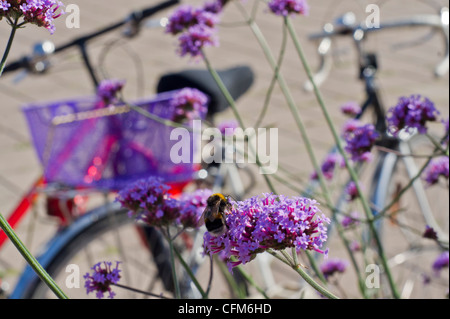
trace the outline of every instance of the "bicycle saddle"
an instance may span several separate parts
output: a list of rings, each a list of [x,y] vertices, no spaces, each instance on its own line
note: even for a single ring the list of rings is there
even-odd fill
[[[162,76],[158,82],[157,89],[158,93],[181,89],[187,87],[198,89],[210,97],[210,102],[208,108],[208,117],[211,117],[215,114],[223,111],[230,106],[208,70],[196,69],[178,72],[170,73]],[[223,82],[228,89],[234,100],[236,100],[248,90],[253,83],[254,77],[253,72],[248,66],[238,66],[217,71]]]

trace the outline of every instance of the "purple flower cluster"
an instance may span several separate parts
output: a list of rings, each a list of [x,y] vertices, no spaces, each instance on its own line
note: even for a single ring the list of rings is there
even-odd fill
[[[351,227],[349,226],[357,225],[359,222],[359,215],[357,211],[353,211],[353,212],[348,215],[347,215],[342,219],[341,224],[344,228]]]
[[[329,277],[336,273],[344,273],[348,265],[348,262],[344,260],[338,259],[330,259],[321,264],[320,269],[327,281]]]
[[[4,17],[10,18],[23,17],[24,22],[34,24],[40,27],[44,27],[50,31],[53,34],[55,30],[54,20],[64,13],[61,9],[59,13],[57,11],[64,6],[61,1],[53,0],[0,0],[0,20]]]
[[[442,269],[450,267],[449,266],[449,253],[447,250],[437,257],[432,266],[433,269],[437,275],[439,274]]]
[[[351,159],[355,162],[366,162],[371,160],[371,150],[380,135],[372,124],[364,124],[356,120],[351,120],[346,123],[344,127],[344,131],[343,135],[346,142],[345,151],[351,155]]]
[[[227,223],[228,231],[221,236],[217,237],[206,232],[204,236],[204,251],[208,254],[220,254],[226,257],[229,270],[238,265],[247,263],[261,253],[269,249],[278,250],[295,247],[298,252],[304,250],[311,250],[327,254],[321,248],[327,238],[327,228],[325,224],[331,221],[323,215],[319,215],[320,211],[315,200],[299,197],[287,197],[264,193],[262,197],[257,196],[246,200],[232,203],[233,207],[227,216]]]
[[[163,183],[161,179],[154,177],[139,180],[120,191],[117,196],[116,199],[123,207],[129,209],[129,215],[149,225],[160,227],[172,224],[179,224],[186,228],[194,228],[198,226],[198,222],[205,207],[207,198],[212,194],[207,190],[198,190],[190,194],[184,194],[178,199],[170,197],[170,186]]]
[[[179,212],[178,202],[169,196],[170,187],[165,184],[163,184],[161,179],[154,177],[149,177],[149,178],[139,180],[136,182],[121,190],[118,194],[116,200],[121,203],[121,205],[129,210],[130,217],[135,216],[137,220],[142,221],[150,225],[157,226],[164,226],[173,222],[178,218]]]
[[[353,201],[359,197],[359,194],[357,189],[356,184],[354,181],[350,181],[345,190],[346,191],[347,201]]]
[[[100,262],[91,267],[91,270],[93,270],[92,274],[88,273],[84,274],[86,293],[88,294],[92,292],[96,292],[96,296],[99,300],[103,298],[105,293],[108,292],[111,299],[116,295],[111,289],[111,284],[117,284],[121,278],[120,273],[119,266],[120,262],[116,262],[116,266],[113,270],[111,262]]]
[[[222,135],[233,135],[235,129],[240,127],[238,122],[235,120],[226,120],[222,122],[217,126],[220,131]]]
[[[440,176],[445,177],[443,178],[449,179],[449,157],[445,156],[442,156],[431,160],[426,169],[424,173],[423,172],[424,179],[430,186],[438,183],[439,179]]]
[[[422,236],[424,237],[422,238],[427,238],[429,239],[436,240],[438,239],[436,231],[431,227],[427,225],[426,224],[426,228]]]
[[[332,153],[328,155],[327,155],[321,167],[321,170],[325,178],[325,179],[329,180],[333,179],[334,173],[336,168],[345,168],[345,163],[344,159],[342,155],[338,153]],[[311,179],[316,180],[318,179],[318,174],[319,173],[315,172],[311,175]]]
[[[112,103],[116,100],[118,94],[123,88],[125,84],[125,80],[110,79],[106,79],[108,80],[104,80],[98,85],[97,92],[97,96],[101,99],[107,104]]]
[[[180,203],[180,215],[177,222],[187,228],[198,228],[198,223],[202,215],[204,210],[207,205],[207,199],[212,195],[212,191],[207,189],[200,189],[190,193],[183,193],[179,199]]]
[[[417,129],[419,133],[424,134],[427,132],[427,122],[436,121],[439,114],[439,111],[435,108],[434,103],[427,98],[420,95],[412,95],[409,97],[401,97],[396,105],[390,109],[387,116],[387,120],[390,132],[395,135],[397,135],[399,131],[403,130],[410,131],[413,129]]]
[[[269,8],[274,14],[282,16],[287,16],[293,14],[309,15],[309,6],[306,0],[270,0],[268,4]]]
[[[190,88],[184,88],[176,93],[171,100],[171,104],[175,109],[175,114],[172,120],[176,122],[180,123],[186,120],[190,121],[192,120],[201,118],[207,111],[208,98],[205,94],[200,91],[196,89]]]
[[[219,0],[215,0],[217,1],[206,3],[203,7],[195,8],[189,5],[182,5],[170,16],[168,25],[166,27],[166,32],[175,35],[179,35],[179,47],[178,52],[180,56],[190,55],[194,58],[200,56],[203,48],[209,46],[218,46],[218,41],[216,35],[216,27],[219,22],[219,13],[221,13],[223,1]]]
[[[349,101],[351,102],[344,103],[340,108],[342,113],[345,115],[353,117],[357,115],[361,112],[361,108],[357,102]]]

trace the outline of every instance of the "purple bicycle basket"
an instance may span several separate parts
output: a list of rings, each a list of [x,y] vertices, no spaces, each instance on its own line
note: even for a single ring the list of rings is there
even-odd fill
[[[32,104],[22,107],[26,117],[34,146],[44,170],[44,177],[48,183],[58,183],[73,187],[84,187],[109,190],[118,190],[130,183],[142,178],[153,176],[161,177],[165,183],[181,183],[191,181],[196,168],[193,159],[196,153],[194,132],[187,130],[190,139],[171,140],[171,132],[176,128],[161,123],[123,105],[101,107],[96,96],[43,104]],[[176,109],[170,104],[174,91],[159,94],[149,99],[132,103],[144,110],[163,119],[172,119]],[[183,150],[190,150],[190,163],[174,163],[170,157],[172,148],[176,143],[183,143]]]

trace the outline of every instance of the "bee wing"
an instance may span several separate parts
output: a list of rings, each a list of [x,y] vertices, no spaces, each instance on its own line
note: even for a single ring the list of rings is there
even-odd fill
[[[215,206],[206,206],[199,221],[198,220],[198,225],[199,227],[203,225],[205,223],[205,219],[207,219],[212,222],[215,218],[216,215],[217,217],[219,206],[217,205],[213,205]]]

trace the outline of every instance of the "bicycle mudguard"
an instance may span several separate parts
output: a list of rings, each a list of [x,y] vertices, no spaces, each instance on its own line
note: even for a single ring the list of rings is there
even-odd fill
[[[217,113],[221,112],[228,108],[229,104],[217,84],[208,70],[195,69],[193,70],[187,70],[179,72],[171,73],[162,76],[159,81],[157,87],[157,92],[159,93],[181,89],[187,87],[198,89],[209,96],[210,100],[208,108],[208,116],[210,117]],[[239,66],[217,71],[220,77],[232,96],[235,101],[246,92],[251,86],[254,80],[254,75],[252,70],[247,66]]]
[[[59,254],[64,247],[93,225],[97,221],[108,217],[109,213],[113,210],[120,209],[120,203],[112,203],[97,208],[82,216],[68,227],[64,228],[55,235],[43,248],[41,253],[37,259],[38,261],[44,269],[48,269],[52,260]],[[30,291],[39,283],[40,279],[31,267],[27,265],[18,281],[14,290],[9,297],[11,299],[24,299],[29,298]]]

